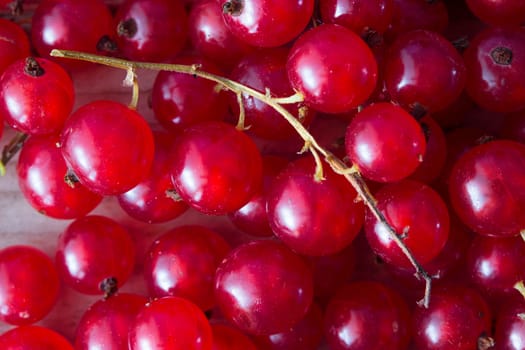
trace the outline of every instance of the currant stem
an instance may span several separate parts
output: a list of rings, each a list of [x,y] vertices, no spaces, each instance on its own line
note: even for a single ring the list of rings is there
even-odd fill
[[[239,96],[244,93],[257,99],[271,107],[285,118],[288,123],[292,126],[305,142],[303,149],[311,152],[316,162],[316,167],[315,180],[320,182],[323,177],[321,155],[335,172],[344,176],[354,188],[364,203],[371,211],[377,220],[384,224],[391,238],[403,252],[414,268],[416,277],[425,281],[425,294],[422,300],[417,303],[425,308],[429,307],[432,282],[432,278],[415,258],[403,241],[378,208],[376,201],[355,165],[349,168],[344,162],[336,157],[332,153],[320,146],[315,139],[300,122],[297,118],[290,113],[282,104],[302,102],[305,98],[297,93],[291,96],[283,98],[273,98],[268,91],[264,93],[226,78],[200,70],[198,66],[159,63],[135,62],[73,51],[53,49],[50,56],[86,61],[134,72],[138,68],[160,71],[169,71],[188,74],[216,82],[226,89],[231,91]],[[238,129],[241,123],[239,119]]]
[[[276,103],[283,104],[290,104],[299,103],[304,101],[304,97],[300,92],[296,92],[296,93],[290,96],[286,97],[274,97],[273,99]],[[270,98],[272,97],[270,96],[269,96]]]
[[[242,131],[243,131],[249,128],[250,127],[245,127],[245,112],[244,105],[242,99],[242,92],[241,94],[240,92],[236,94],[237,102],[239,107],[239,111],[238,122],[236,128],[237,130]]]

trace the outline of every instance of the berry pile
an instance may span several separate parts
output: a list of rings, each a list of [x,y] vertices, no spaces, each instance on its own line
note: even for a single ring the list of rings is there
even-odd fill
[[[131,0],[0,0],[0,140],[3,146],[0,171],[0,349],[220,350],[419,349],[525,349],[525,2],[521,0]]]

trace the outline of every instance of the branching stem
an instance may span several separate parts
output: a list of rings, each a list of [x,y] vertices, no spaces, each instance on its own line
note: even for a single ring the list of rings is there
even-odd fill
[[[402,251],[414,267],[416,277],[425,281],[425,297],[418,303],[424,307],[428,307],[430,300],[432,278],[415,258],[396,231],[388,222],[377,206],[375,199],[355,166],[349,168],[346,164],[320,145],[295,116],[293,116],[282,104],[303,102],[304,97],[299,93],[284,98],[272,97],[268,91],[263,93],[234,81],[202,70],[197,66],[158,63],[136,62],[78,52],[62,50],[52,50],[51,56],[87,61],[134,72],[138,68],[160,71],[169,71],[187,74],[213,81],[219,84],[225,89],[230,90],[238,96],[246,94],[255,98],[270,106],[287,120],[305,142],[303,149],[311,152],[316,162],[316,170],[315,177],[318,182],[324,178],[323,174],[321,156],[335,172],[345,177],[355,189],[358,194],[377,220],[384,224],[390,236]],[[244,122],[240,121],[238,127],[242,126]],[[241,111],[244,106],[240,105]]]

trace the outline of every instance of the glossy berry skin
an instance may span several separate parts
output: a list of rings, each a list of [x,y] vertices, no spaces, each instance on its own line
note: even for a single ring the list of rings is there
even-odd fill
[[[323,301],[328,301],[341,286],[348,282],[354,273],[356,266],[356,255],[355,244],[353,243],[348,246],[343,250],[335,254],[316,257],[309,257],[309,260],[313,274],[314,288],[314,294],[317,299]]]
[[[336,174],[329,168],[324,169],[325,181],[316,181],[314,177],[315,171],[315,163],[312,157],[305,157],[290,164],[274,181],[267,195],[267,203],[269,223],[275,235],[293,250],[302,254],[315,256],[333,254],[342,250],[351,243],[361,228],[364,216],[364,207],[362,202],[354,202],[357,194],[351,185],[342,177]]]
[[[467,69],[467,75],[466,90],[470,97],[481,107],[488,110],[498,112],[512,112],[525,108],[525,29],[518,27],[514,28],[493,28],[485,30],[477,35],[464,53],[464,58]]]
[[[66,119],[72,111],[74,100],[74,89],[72,80],[64,69],[54,62],[44,59],[31,57],[17,61],[8,67],[0,79],[0,84],[3,88],[0,92],[0,112],[4,117],[7,124],[22,132],[30,134],[42,134],[59,133]],[[42,70],[37,72],[33,69]]]
[[[148,177],[128,191],[117,196],[120,206],[132,217],[138,220],[149,223],[158,223],[168,221],[176,218],[185,212],[188,207],[185,202],[175,200],[167,195],[167,191],[173,189],[169,172],[171,168],[171,152],[174,142],[174,136],[166,132],[154,132],[155,146],[155,153],[152,167]]]
[[[217,269],[215,280],[215,294],[218,305],[225,318],[246,333],[260,335],[267,335],[285,331],[305,316],[312,302],[313,292],[312,273],[305,261],[282,244],[274,241],[257,241],[237,246],[223,261]]]
[[[239,209],[229,214],[228,217],[237,228],[246,233],[253,236],[263,237],[272,236],[273,232],[268,221],[267,202],[267,194],[275,178],[289,162],[286,158],[274,156],[263,156],[263,185],[259,192],[252,197],[249,202]]]
[[[159,237],[151,246],[144,261],[144,270],[145,280],[151,296],[157,298],[165,296],[176,296],[184,298],[192,302],[204,311],[210,309],[215,305],[214,292],[214,277],[217,267],[229,251],[230,247],[223,237],[213,231],[201,226],[182,226],[171,230]]]
[[[480,19],[484,22],[494,26],[512,26],[516,27],[522,25],[525,21],[525,2],[518,0],[465,0],[470,10]]]
[[[449,286],[440,288],[434,288],[429,308],[416,308],[413,315],[412,325],[415,348],[419,349],[460,350],[466,350],[477,349],[478,337],[490,334],[491,324],[491,315],[488,305],[475,290],[462,286]]]
[[[286,68],[288,50],[283,48],[269,49],[246,56],[240,61],[230,74],[231,79],[263,93],[268,89],[273,97],[287,97],[293,95],[294,91],[288,79]],[[286,139],[295,136],[296,132],[286,120],[269,105],[246,94],[242,94],[242,101],[245,113],[245,125],[250,127],[250,132],[264,139]],[[312,109],[307,107],[303,103],[285,104],[284,107],[304,125],[308,126],[316,114]],[[230,107],[236,116],[239,112],[239,106],[236,95],[230,94]]]
[[[135,111],[117,102],[98,100],[85,105],[72,114],[66,123],[62,132],[60,141],[62,153],[68,164],[80,182],[90,190],[101,195],[110,195],[123,193],[134,187],[149,174],[154,156],[154,142],[153,135],[146,121]]]
[[[47,315],[54,306],[58,296],[60,285],[58,274],[50,258],[38,249],[27,246],[10,246],[0,251],[0,319],[7,323],[15,325],[27,325],[38,321]]]
[[[411,179],[426,183],[432,183],[441,173],[447,160],[447,148],[446,139],[443,130],[431,116],[428,115],[419,120],[426,137],[426,149],[423,157],[423,161],[410,176]]]
[[[190,302],[184,299],[176,297],[166,297],[154,300],[146,304],[137,315],[130,329],[129,338],[129,350],[136,350],[163,349],[178,350],[212,350],[212,333],[210,325],[203,312],[196,306]]]
[[[364,178],[379,182],[391,182],[398,181],[410,175],[420,164],[426,149],[426,142],[423,130],[419,124],[410,114],[400,107],[389,103],[377,103],[363,109],[351,122],[346,131],[345,142],[346,153],[353,164],[357,166]]]
[[[296,41],[290,51],[287,64],[288,77],[293,88],[304,95],[305,101],[308,105],[319,111],[329,113],[339,113],[348,111],[358,106],[367,100],[375,88],[377,77],[377,64],[372,52],[360,37],[347,28],[333,24],[324,24],[316,27],[302,34]]]
[[[227,324],[213,324],[212,322],[211,326],[213,335],[213,343],[212,350],[261,350],[256,348],[254,344],[250,338],[234,327]]]
[[[162,71],[157,74],[152,90],[151,103],[156,118],[167,130],[179,133],[188,127],[202,122],[214,120],[221,121],[227,114],[227,101],[225,93],[217,89],[217,84],[212,81],[186,74],[174,72]],[[195,64],[200,64],[202,70],[219,75],[223,75],[213,62],[197,56],[184,56],[176,58],[173,63],[190,65]]]
[[[323,337],[323,315],[321,309],[317,304],[313,303],[305,316],[292,327],[286,331],[265,336],[259,336],[254,338],[259,350],[317,350]]]
[[[434,190],[424,184],[409,180],[405,180],[397,183],[387,185],[376,193],[377,206],[399,235],[404,235],[403,241],[418,262],[424,264],[438,255],[445,245],[448,237],[450,224],[448,211],[444,202]],[[410,267],[410,263],[394,241],[390,238],[385,226],[377,220],[370,210],[366,210],[365,219],[365,231],[367,239],[372,249],[386,261],[397,267]]]
[[[525,320],[522,318],[525,313],[525,304],[522,297],[520,296],[517,298],[512,298],[506,301],[504,305],[498,311],[496,317],[494,337],[495,346],[494,350],[522,350],[525,343]]]
[[[275,47],[280,46],[289,42],[300,34],[305,28],[309,22],[313,13],[314,5],[314,0],[294,1],[264,0],[234,0],[224,1],[219,2],[224,10],[223,17],[226,25],[233,34],[248,44],[253,46],[264,47]]]
[[[202,212],[209,214],[220,215],[234,211],[245,205],[258,190],[262,184],[262,162],[260,154],[254,142],[242,132],[237,130],[231,125],[220,122],[204,122],[186,129],[177,141],[173,153],[174,161],[171,173],[172,182],[178,194],[192,207]]]
[[[99,52],[98,47],[100,40],[104,37],[111,37],[113,33],[112,17],[108,8],[101,0],[82,1],[72,0],[44,0],[39,4],[32,18],[31,29],[31,41],[39,54],[43,57],[48,57],[51,50],[56,48],[61,49],[72,50],[91,53],[95,53]],[[79,64],[68,60],[61,60],[61,64],[65,64],[69,67],[74,66]]]
[[[193,5],[189,14],[189,21],[188,28],[190,41],[195,49],[203,56],[212,60],[222,67],[227,68],[233,67],[241,58],[254,50],[253,46],[250,46],[235,36],[226,26],[222,17],[222,10],[217,0],[206,0]]]
[[[104,294],[103,282],[109,278],[115,278],[117,282],[117,287],[121,287],[128,279],[133,270],[135,259],[135,247],[130,235],[121,225],[109,218],[93,215],[74,220],[59,237],[55,261],[57,268],[62,279],[67,285],[79,292],[86,294]]]
[[[114,295],[106,299],[102,299],[94,303],[83,315],[78,325],[75,340],[75,350],[82,350],[101,349],[124,350],[128,350],[128,334],[130,327],[138,313],[147,302],[147,298],[134,294],[128,294],[124,293]]]
[[[324,323],[325,336],[331,349],[336,350],[377,350],[386,348],[400,350],[406,349],[410,337],[409,330],[410,315],[407,305],[396,292],[378,282],[364,281],[348,284],[342,287],[330,301],[325,312]]]
[[[495,295],[501,297],[512,295],[517,295],[514,286],[516,283],[525,279],[525,273],[521,267],[525,265],[525,243],[520,236],[512,237],[491,237],[478,235],[473,241],[468,251],[467,268],[471,279],[478,287],[482,291],[490,295]]]
[[[92,193],[79,183],[75,183],[70,186],[64,181],[64,177],[67,173],[67,166],[57,145],[59,137],[55,135],[31,136],[23,146],[18,160],[17,171],[19,187],[30,205],[42,214],[59,219],[73,219],[87,214],[101,202],[102,196]]]
[[[500,141],[493,141],[474,147],[462,156],[455,164],[449,178],[449,190],[450,200],[455,211],[464,223],[471,229],[480,234],[501,237],[517,235],[525,226],[525,215],[523,211],[525,207],[525,193],[523,183],[525,183],[525,146],[516,142],[502,140]]]
[[[6,19],[0,19],[0,76],[10,64],[18,60],[29,56],[30,52],[30,43],[27,35],[19,25]]]
[[[448,25],[449,20],[447,7],[442,0],[425,1],[415,0],[392,0],[393,4],[393,12],[390,26],[385,33],[386,40],[391,42],[399,35],[413,30],[422,29],[428,30],[439,33],[444,32]]]
[[[392,99],[400,104],[409,108],[419,105],[429,112],[433,112],[444,109],[458,98],[464,88],[466,77],[466,69],[462,58],[454,46],[439,34],[425,30],[417,30],[400,35],[389,48],[384,68],[384,79],[389,93]]]
[[[185,44],[187,33],[187,16],[182,1],[164,0],[129,0],[122,3],[115,16],[117,32],[117,46],[120,53],[130,60],[161,62],[173,57],[181,51]]]
[[[386,31],[392,19],[393,11],[393,4],[392,0],[321,0],[319,3],[319,9],[323,23],[335,23],[346,27],[359,35],[365,35],[371,31],[378,33],[382,33]]]
[[[10,330],[0,335],[0,342],[3,350],[73,350],[73,346],[62,336],[54,331],[40,326],[22,326]]]

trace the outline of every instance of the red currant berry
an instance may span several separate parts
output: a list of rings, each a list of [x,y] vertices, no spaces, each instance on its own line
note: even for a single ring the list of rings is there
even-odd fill
[[[57,145],[59,137],[55,135],[31,136],[23,147],[18,160],[17,171],[20,189],[31,206],[43,214],[54,218],[67,219],[73,219],[87,214],[101,202],[102,197],[89,191],[85,187],[78,183],[67,184],[64,178],[67,173],[67,166]]]
[[[285,65],[288,57],[288,50],[281,48],[277,49],[270,49],[260,52],[256,52],[243,58],[232,71],[230,75],[231,79],[264,93],[267,88],[272,96],[281,97],[292,96],[294,92],[289,82]],[[250,132],[262,138],[269,139],[284,139],[293,137],[297,133],[286,120],[269,105],[246,94],[242,94],[242,102],[245,114],[245,123],[249,128]],[[302,104],[296,103],[283,106],[293,115],[296,116],[303,125],[308,126],[314,117],[315,112]],[[234,113],[239,114],[239,103],[235,94],[230,94],[230,108]]]
[[[216,0],[202,1],[192,7],[189,16],[189,35],[191,43],[200,54],[209,59],[217,63],[220,67],[229,68],[233,67],[242,57],[255,50],[252,47],[245,43],[235,36],[230,31],[226,26],[222,17],[222,11],[220,6]]]
[[[268,335],[284,331],[288,329],[305,316],[312,302],[313,294],[312,273],[305,261],[282,244],[274,241],[258,241],[241,245],[232,251],[223,261],[217,270],[215,278],[215,294],[218,305],[226,319],[247,333],[261,335]]]
[[[363,109],[351,122],[346,131],[345,145],[347,154],[352,163],[357,166],[362,175],[368,179],[380,182],[392,182],[400,180],[410,175],[420,165],[426,150],[426,142],[423,130],[418,122],[407,112],[403,109],[390,103],[377,103]]]
[[[446,139],[443,130],[433,118],[427,115],[419,121],[425,134],[427,140],[425,153],[423,157],[423,161],[410,176],[411,179],[426,183],[430,183],[436,179],[441,173],[447,159],[447,148]]]
[[[73,350],[73,346],[62,336],[54,331],[40,326],[23,326],[12,329],[0,336],[0,343],[3,350]]]
[[[131,237],[127,231],[112,219],[100,216],[86,216],[71,223],[59,237],[56,255],[56,264],[63,281],[72,288],[84,294],[113,294],[116,288],[121,287],[129,278],[133,270],[135,259],[135,248]]]
[[[190,302],[184,299],[176,297],[167,297],[154,300],[146,304],[137,315],[130,329],[129,336],[129,350],[159,349],[182,350],[212,350],[212,333],[210,325],[203,312],[196,306]]]
[[[314,288],[314,294],[319,300],[323,301],[327,300],[343,285],[349,281],[355,271],[356,263],[356,252],[353,243],[341,251],[335,254],[315,257],[309,257],[310,262],[313,274]]]
[[[310,20],[313,13],[314,5],[314,0],[290,1],[268,0],[221,0],[224,21],[232,33],[250,45],[262,47],[275,47],[280,46],[292,40],[304,30]]]
[[[262,237],[267,236],[272,236],[273,232],[268,221],[267,204],[267,194],[275,178],[288,163],[287,159],[275,156],[263,156],[263,185],[259,192],[245,205],[236,211],[229,214],[229,218],[236,227],[249,235]]]
[[[377,77],[377,64],[373,54],[364,41],[356,34],[344,27],[332,24],[325,24],[312,29],[301,35],[294,44],[290,51],[287,66],[288,76],[293,88],[303,94],[307,104],[319,111],[330,113],[339,113],[348,111],[358,106],[367,100],[375,88]]]
[[[525,24],[525,2],[518,0],[500,0],[496,1],[492,0],[465,0],[470,10],[479,18],[483,21],[491,25],[498,26],[519,26]]]
[[[225,256],[231,249],[222,236],[204,227],[198,226],[183,226],[169,231],[161,236],[153,243],[146,256],[144,267],[145,280],[151,295],[156,298],[166,296],[175,296],[182,297],[192,302],[203,310],[211,309],[215,305],[213,281],[216,269]]]
[[[4,19],[0,19],[0,76],[9,65],[19,59],[29,56],[30,52],[30,43],[27,35],[19,25],[13,22]]]
[[[57,299],[60,286],[58,274],[50,258],[39,250],[28,246],[11,246],[0,251],[0,319],[5,322],[16,325],[24,325],[31,324],[45,317],[53,307]]]
[[[495,349],[500,350],[523,350],[525,343],[525,304],[522,297],[520,295],[519,299],[512,298],[505,303],[498,312],[495,324],[494,343],[496,344]]]
[[[445,245],[449,234],[449,215],[446,205],[437,193],[426,185],[410,180],[407,180],[387,185],[376,193],[377,206],[411,252],[417,261],[423,264],[428,262],[439,254]],[[411,267],[409,261],[395,242],[390,236],[384,224],[378,221],[369,209],[365,216],[365,231],[367,239],[372,249],[387,262],[399,267]]]
[[[321,309],[317,304],[313,303],[309,309],[308,313],[292,327],[286,331],[265,336],[259,336],[254,339],[257,344],[259,350],[318,350],[323,336],[323,315]]]
[[[227,102],[226,95],[218,89],[216,83],[205,79],[186,74],[174,72],[162,71],[157,75],[152,89],[151,104],[156,118],[160,124],[170,131],[179,132],[192,125],[211,120],[223,120],[227,114]],[[219,75],[221,74],[220,70],[216,67],[214,63],[202,58],[195,56],[185,56],[176,58],[175,63],[180,64],[199,64],[202,70]]]
[[[491,316],[489,306],[475,290],[462,286],[449,286],[447,287],[433,289],[432,296],[429,308],[416,308],[413,315],[413,341],[417,349],[442,350],[468,350],[477,349],[479,338],[490,334],[491,324]]]
[[[332,350],[391,349],[402,350],[406,349],[410,338],[409,328],[410,316],[407,305],[396,292],[377,282],[362,281],[349,284],[341,288],[331,300],[326,309],[324,324],[326,338]]]
[[[32,18],[31,33],[32,43],[39,54],[44,57],[48,57],[52,49],[62,49],[80,51],[90,53],[96,53],[102,51],[104,41],[113,36],[112,16],[108,8],[102,0],[79,1],[75,0],[43,0],[37,8]],[[65,64],[69,67],[78,66],[77,62],[69,60],[60,60],[61,64]]]
[[[82,350],[105,349],[124,350],[128,350],[128,335],[130,327],[138,313],[147,302],[147,298],[133,294],[118,294],[105,299],[100,300],[93,304],[83,315],[78,325],[75,340],[75,350]]]
[[[465,63],[467,67],[467,74],[466,91],[475,102],[481,107],[491,111],[502,112],[512,112],[525,108],[525,28],[493,28],[485,30],[476,36],[467,49],[464,54]]]
[[[115,16],[115,21],[117,25],[117,48],[127,59],[142,61],[164,61],[175,56],[184,47],[187,35],[187,16],[182,1],[166,0],[128,0],[121,4]]]
[[[342,177],[336,174],[329,168],[324,169],[325,180],[317,182],[314,177],[315,165],[313,158],[307,157],[290,164],[276,179],[267,195],[267,204],[269,221],[275,235],[292,249],[302,254],[315,256],[333,254],[343,249],[350,244],[362,227],[364,215],[364,203],[355,201],[357,194],[351,185]]]
[[[422,1],[420,0],[393,0],[393,12],[391,24],[385,35],[389,41],[393,41],[399,35],[413,30],[424,29],[436,32],[441,33],[448,27],[448,12],[445,3],[441,0]]]
[[[176,200],[168,195],[173,189],[169,172],[171,168],[172,159],[171,154],[174,142],[173,136],[165,132],[154,132],[155,144],[155,154],[153,164],[149,176],[144,180],[130,190],[117,196],[120,206],[132,217],[138,220],[149,223],[156,223],[168,221],[178,217],[186,211],[188,207],[187,204],[180,200]]]
[[[497,237],[477,236],[473,241],[468,251],[468,255],[467,266],[470,277],[479,288],[490,296],[505,297],[515,293],[514,285],[519,282],[525,279],[525,273],[521,267],[525,265],[525,243],[521,236],[511,237]]]
[[[152,133],[147,123],[138,113],[122,104],[115,102],[102,100],[89,103],[73,113],[66,123],[63,129],[60,142],[63,156],[80,182],[93,192],[105,195],[119,194],[126,192],[135,186],[150,173],[154,155],[154,141]]]
[[[475,232],[482,234],[502,237],[518,235],[525,227],[525,187],[521,184],[525,183],[525,146],[516,142],[502,140],[489,142],[475,147],[463,155],[456,163],[449,177],[449,191],[450,199],[455,211],[464,223]]]
[[[256,348],[251,339],[245,335],[237,329],[229,325],[225,324],[213,324],[212,322],[211,326],[213,335],[213,343],[212,350],[261,350]]]
[[[423,107],[426,111],[433,112],[444,109],[458,98],[464,88],[466,76],[466,69],[462,58],[455,48],[443,37],[436,33],[424,30],[417,30],[399,36],[389,48],[384,68],[384,77],[387,89],[393,100],[410,108]]]
[[[319,7],[321,17],[324,23],[335,23],[346,27],[361,36],[369,34],[370,32],[381,33],[385,32],[391,22],[393,14],[393,4],[392,0],[320,0]]]
[[[72,80],[63,68],[57,64],[45,59],[29,57],[18,61],[9,66],[1,77],[0,82],[1,89],[0,94],[0,112],[10,126],[25,133],[34,134],[47,134],[60,132],[66,119],[72,111],[74,99],[74,90]]]
[[[262,184],[262,160],[259,152],[254,142],[242,132],[237,130],[231,125],[220,122],[205,122],[187,128],[177,141],[173,153],[174,161],[171,173],[172,182],[177,192],[186,202],[199,211],[209,214],[220,215],[234,211],[245,205],[259,189]]]

